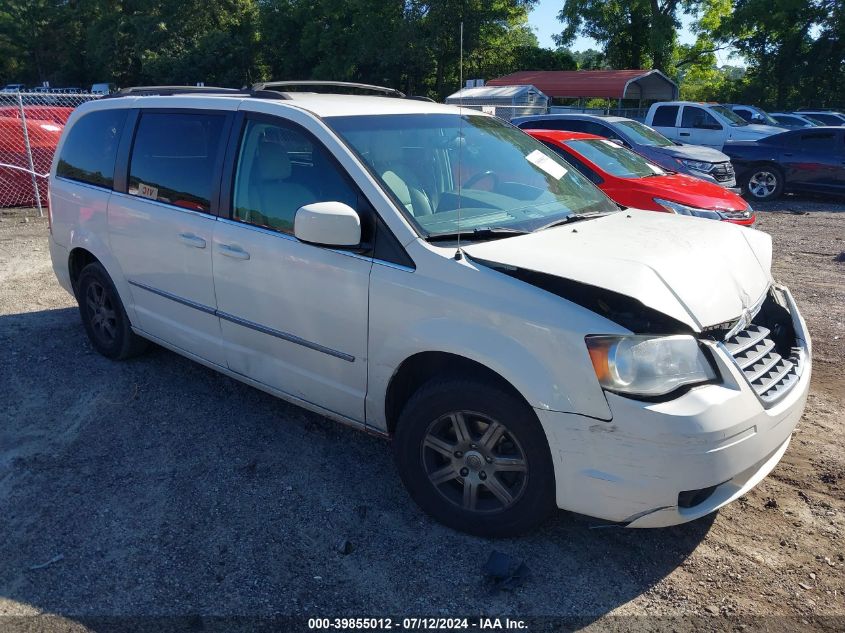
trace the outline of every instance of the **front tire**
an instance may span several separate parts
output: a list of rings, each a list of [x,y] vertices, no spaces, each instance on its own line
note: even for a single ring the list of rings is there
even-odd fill
[[[502,537],[516,535],[536,527],[545,520],[555,506],[555,482],[553,464],[546,436],[533,410],[515,395],[484,382],[454,379],[432,381],[422,386],[409,401],[401,413],[393,443],[395,459],[402,479],[411,496],[421,508],[441,523],[458,530],[485,537]]]
[[[81,271],[76,286],[77,299],[83,324],[92,346],[102,355],[115,360],[122,360],[142,353],[148,345],[147,341],[132,332],[131,324],[115,287],[104,267],[97,261],[88,265]]]
[[[742,186],[745,193],[754,200],[763,201],[773,200],[777,198],[782,194],[784,186],[784,176],[780,169],[774,166],[768,165],[758,165],[753,167],[745,174]]]

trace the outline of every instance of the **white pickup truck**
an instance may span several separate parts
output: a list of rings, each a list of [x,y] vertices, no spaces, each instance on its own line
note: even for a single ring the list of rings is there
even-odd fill
[[[708,146],[721,149],[727,141],[742,141],[755,140],[784,131],[785,128],[748,123],[728,108],[718,104],[694,102],[675,101],[671,102],[657,102],[651,106],[646,116],[645,123],[669,138],[683,143]]]

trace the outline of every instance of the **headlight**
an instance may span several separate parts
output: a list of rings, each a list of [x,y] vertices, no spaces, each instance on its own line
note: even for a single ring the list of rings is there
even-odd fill
[[[678,162],[684,166],[692,170],[704,172],[706,173],[712,170],[715,164],[709,162],[683,159],[678,159]]]
[[[688,335],[678,335],[662,337],[635,335],[617,336],[587,336],[585,340],[596,375],[602,387],[610,391],[647,397],[666,395],[682,386],[705,382],[715,379],[716,375],[695,338]]]
[[[722,216],[718,211],[698,208],[689,206],[674,202],[658,198],[654,198],[653,200],[668,211],[681,215],[693,216],[703,218],[721,220]]]

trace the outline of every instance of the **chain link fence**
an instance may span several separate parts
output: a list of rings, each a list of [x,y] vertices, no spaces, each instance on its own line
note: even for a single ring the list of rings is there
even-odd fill
[[[74,108],[81,104],[100,97],[96,94],[45,90],[29,92],[0,92],[0,208],[13,207],[36,207],[41,215],[47,203],[47,177],[56,147],[64,126]]]

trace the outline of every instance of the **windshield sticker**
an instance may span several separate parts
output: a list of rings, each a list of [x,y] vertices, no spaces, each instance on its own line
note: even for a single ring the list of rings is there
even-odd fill
[[[647,165],[655,174],[662,175],[665,173],[664,170],[657,166],[650,163],[646,163]]]
[[[619,148],[619,145],[613,141],[605,139],[601,139],[601,142],[605,143],[605,144],[615,148]]]
[[[567,173],[567,169],[560,165],[552,159],[540,151],[539,150],[535,150],[526,156],[526,160],[542,170],[554,178],[559,180]]]
[[[138,194],[139,196],[156,200],[158,199],[158,188],[139,182],[138,189]]]

